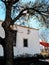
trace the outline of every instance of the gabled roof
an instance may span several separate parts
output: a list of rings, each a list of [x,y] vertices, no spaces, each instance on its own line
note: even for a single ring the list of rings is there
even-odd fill
[[[45,47],[49,47],[49,43],[43,41],[39,43]]]

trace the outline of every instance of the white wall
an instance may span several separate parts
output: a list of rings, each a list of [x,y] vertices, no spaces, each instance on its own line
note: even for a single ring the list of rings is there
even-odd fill
[[[0,22],[0,37],[4,38],[5,37],[5,33],[3,27],[1,26],[2,22]]]
[[[5,33],[3,27],[1,26],[2,22],[0,22],[0,37],[4,38],[5,37]],[[5,55],[2,53],[4,53],[2,45],[0,45],[0,56],[1,56]]]
[[[1,44],[0,46],[0,56],[3,56],[4,54],[3,48]]]
[[[17,34],[17,38],[16,47],[14,47],[14,53],[15,57],[17,55],[19,55],[32,54],[40,53],[40,49],[39,38],[39,31],[35,29],[30,29],[30,34],[26,34],[28,33],[27,29],[28,31],[28,28],[24,28],[24,27],[17,26],[18,31]],[[23,39],[28,39],[28,47],[24,47],[23,44]]]

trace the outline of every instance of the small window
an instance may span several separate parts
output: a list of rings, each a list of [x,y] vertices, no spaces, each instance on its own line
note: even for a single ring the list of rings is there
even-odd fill
[[[24,39],[23,41],[24,43],[24,47],[28,47],[28,39]]]

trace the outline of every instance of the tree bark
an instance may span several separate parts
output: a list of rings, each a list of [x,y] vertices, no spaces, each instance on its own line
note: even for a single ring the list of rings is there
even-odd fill
[[[4,52],[5,64],[6,65],[13,65],[13,56],[14,58],[13,51],[13,35],[12,30],[9,29],[5,31],[5,43]]]
[[[13,51],[13,30],[12,30],[8,28],[9,29],[5,30],[5,38],[4,39],[0,37],[0,43],[3,47],[4,51],[4,55],[5,63],[3,64],[8,65],[13,65],[13,58],[14,60],[13,56],[14,58]]]

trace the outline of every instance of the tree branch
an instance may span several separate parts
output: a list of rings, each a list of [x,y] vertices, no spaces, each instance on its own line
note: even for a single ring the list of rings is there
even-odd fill
[[[15,24],[13,23],[17,21],[15,20],[18,20],[22,15],[26,15],[22,13],[24,12],[22,11],[28,10],[26,8],[22,10],[17,17],[14,18],[14,20],[12,20],[11,24]]]
[[[13,4],[17,3],[19,0],[13,0]]]
[[[42,14],[41,11],[39,11],[33,8],[26,8],[22,10],[16,18],[15,17],[13,21],[12,19],[11,25],[13,22],[13,25],[15,21],[16,23],[16,19],[17,20],[22,16],[28,13],[22,13],[27,10],[28,12],[29,13],[30,13],[29,10],[35,11],[31,13],[33,13],[36,12],[40,14]]]

